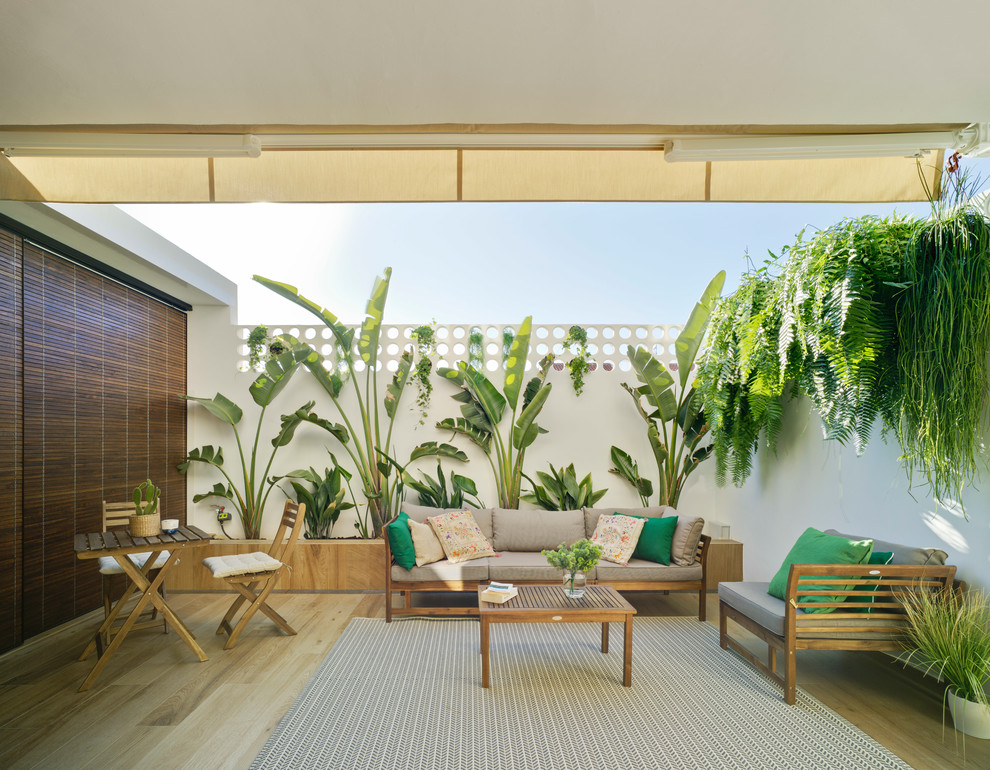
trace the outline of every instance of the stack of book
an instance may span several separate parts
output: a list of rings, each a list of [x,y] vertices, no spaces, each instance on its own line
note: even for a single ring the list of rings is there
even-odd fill
[[[508,583],[504,583],[492,582],[481,594],[481,598],[485,601],[492,603],[502,603],[506,602],[518,594],[518,588]]]

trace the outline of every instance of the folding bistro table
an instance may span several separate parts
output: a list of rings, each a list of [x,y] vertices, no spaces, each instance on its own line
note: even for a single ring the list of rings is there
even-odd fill
[[[97,663],[78,690],[83,692],[90,687],[131,630],[144,610],[151,604],[162,614],[201,661],[207,661],[207,656],[196,642],[193,635],[163,598],[159,590],[169,569],[177,562],[183,552],[210,544],[212,536],[197,527],[186,526],[173,533],[143,538],[130,536],[125,531],[83,534],[75,535],[75,549],[77,558],[87,561],[109,555],[118,563],[131,582],[102,624],[79,659],[84,660],[96,649]],[[126,603],[137,591],[141,596],[120,629],[111,637],[111,628]],[[171,553],[153,581],[147,578],[159,553],[166,550]],[[151,553],[140,569],[129,556],[136,553]]]

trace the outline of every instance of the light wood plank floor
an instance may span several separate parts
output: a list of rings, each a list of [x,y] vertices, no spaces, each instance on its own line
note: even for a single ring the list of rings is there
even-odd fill
[[[176,635],[147,630],[132,634],[88,693],[75,692],[92,663],[75,660],[99,619],[98,612],[79,618],[0,657],[0,767],[11,768],[242,768],[247,767],[352,617],[384,617],[384,600],[380,594],[279,594],[272,603],[300,633],[286,638],[264,616],[254,619],[232,652],[221,649],[225,638],[212,633],[231,598],[224,594],[174,594],[171,603],[196,636],[211,660],[200,664]],[[799,685],[918,769],[990,767],[990,741],[966,740],[966,765],[950,724],[942,741],[941,694],[933,681],[879,653],[799,652]],[[626,595],[643,615],[691,615],[693,600],[685,596],[630,593]],[[709,616],[717,621],[717,602],[711,594]]]

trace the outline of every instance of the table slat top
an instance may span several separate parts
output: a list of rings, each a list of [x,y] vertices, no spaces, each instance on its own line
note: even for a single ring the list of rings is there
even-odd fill
[[[486,613],[513,612],[541,612],[552,611],[556,612],[591,613],[606,611],[622,612],[635,614],[637,610],[611,586],[606,584],[588,585],[583,597],[579,599],[571,599],[566,597],[560,584],[551,585],[519,585],[517,596],[502,604],[490,603],[481,599],[480,594],[487,586],[479,586],[479,610]]]
[[[78,558],[85,559],[107,555],[110,551],[125,552],[158,551],[170,548],[203,545],[208,544],[212,539],[212,535],[194,526],[184,526],[174,533],[162,533],[156,536],[142,538],[130,536],[124,529],[110,532],[76,534],[74,542],[74,549]]]

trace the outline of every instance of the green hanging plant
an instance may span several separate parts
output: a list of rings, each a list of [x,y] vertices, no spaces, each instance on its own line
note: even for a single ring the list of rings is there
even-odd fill
[[[424,425],[427,417],[433,390],[433,385],[430,378],[433,368],[432,358],[435,354],[436,341],[435,334],[435,321],[431,324],[418,327],[411,332],[410,336],[416,345],[417,358],[411,373],[411,379],[416,384],[418,392],[416,400],[416,406],[420,413],[419,425]]]
[[[470,329],[469,333],[467,351],[468,356],[467,361],[468,366],[477,371],[483,371],[484,367],[484,357],[483,334],[480,328],[476,326]]]
[[[590,369],[590,356],[587,345],[588,336],[586,331],[583,327],[575,325],[569,328],[569,332],[562,342],[564,350],[572,353],[572,358],[565,364],[569,371],[575,395],[580,396],[584,387],[584,376]]]
[[[950,171],[947,196],[933,206],[933,218],[917,226],[907,246],[903,263],[905,291],[898,297],[896,323],[899,346],[896,358],[898,374],[903,389],[898,436],[909,477],[923,475],[935,499],[961,501],[963,490],[985,463],[981,440],[986,431],[987,377],[987,355],[990,348],[990,222],[969,204],[970,193],[964,175]]]

